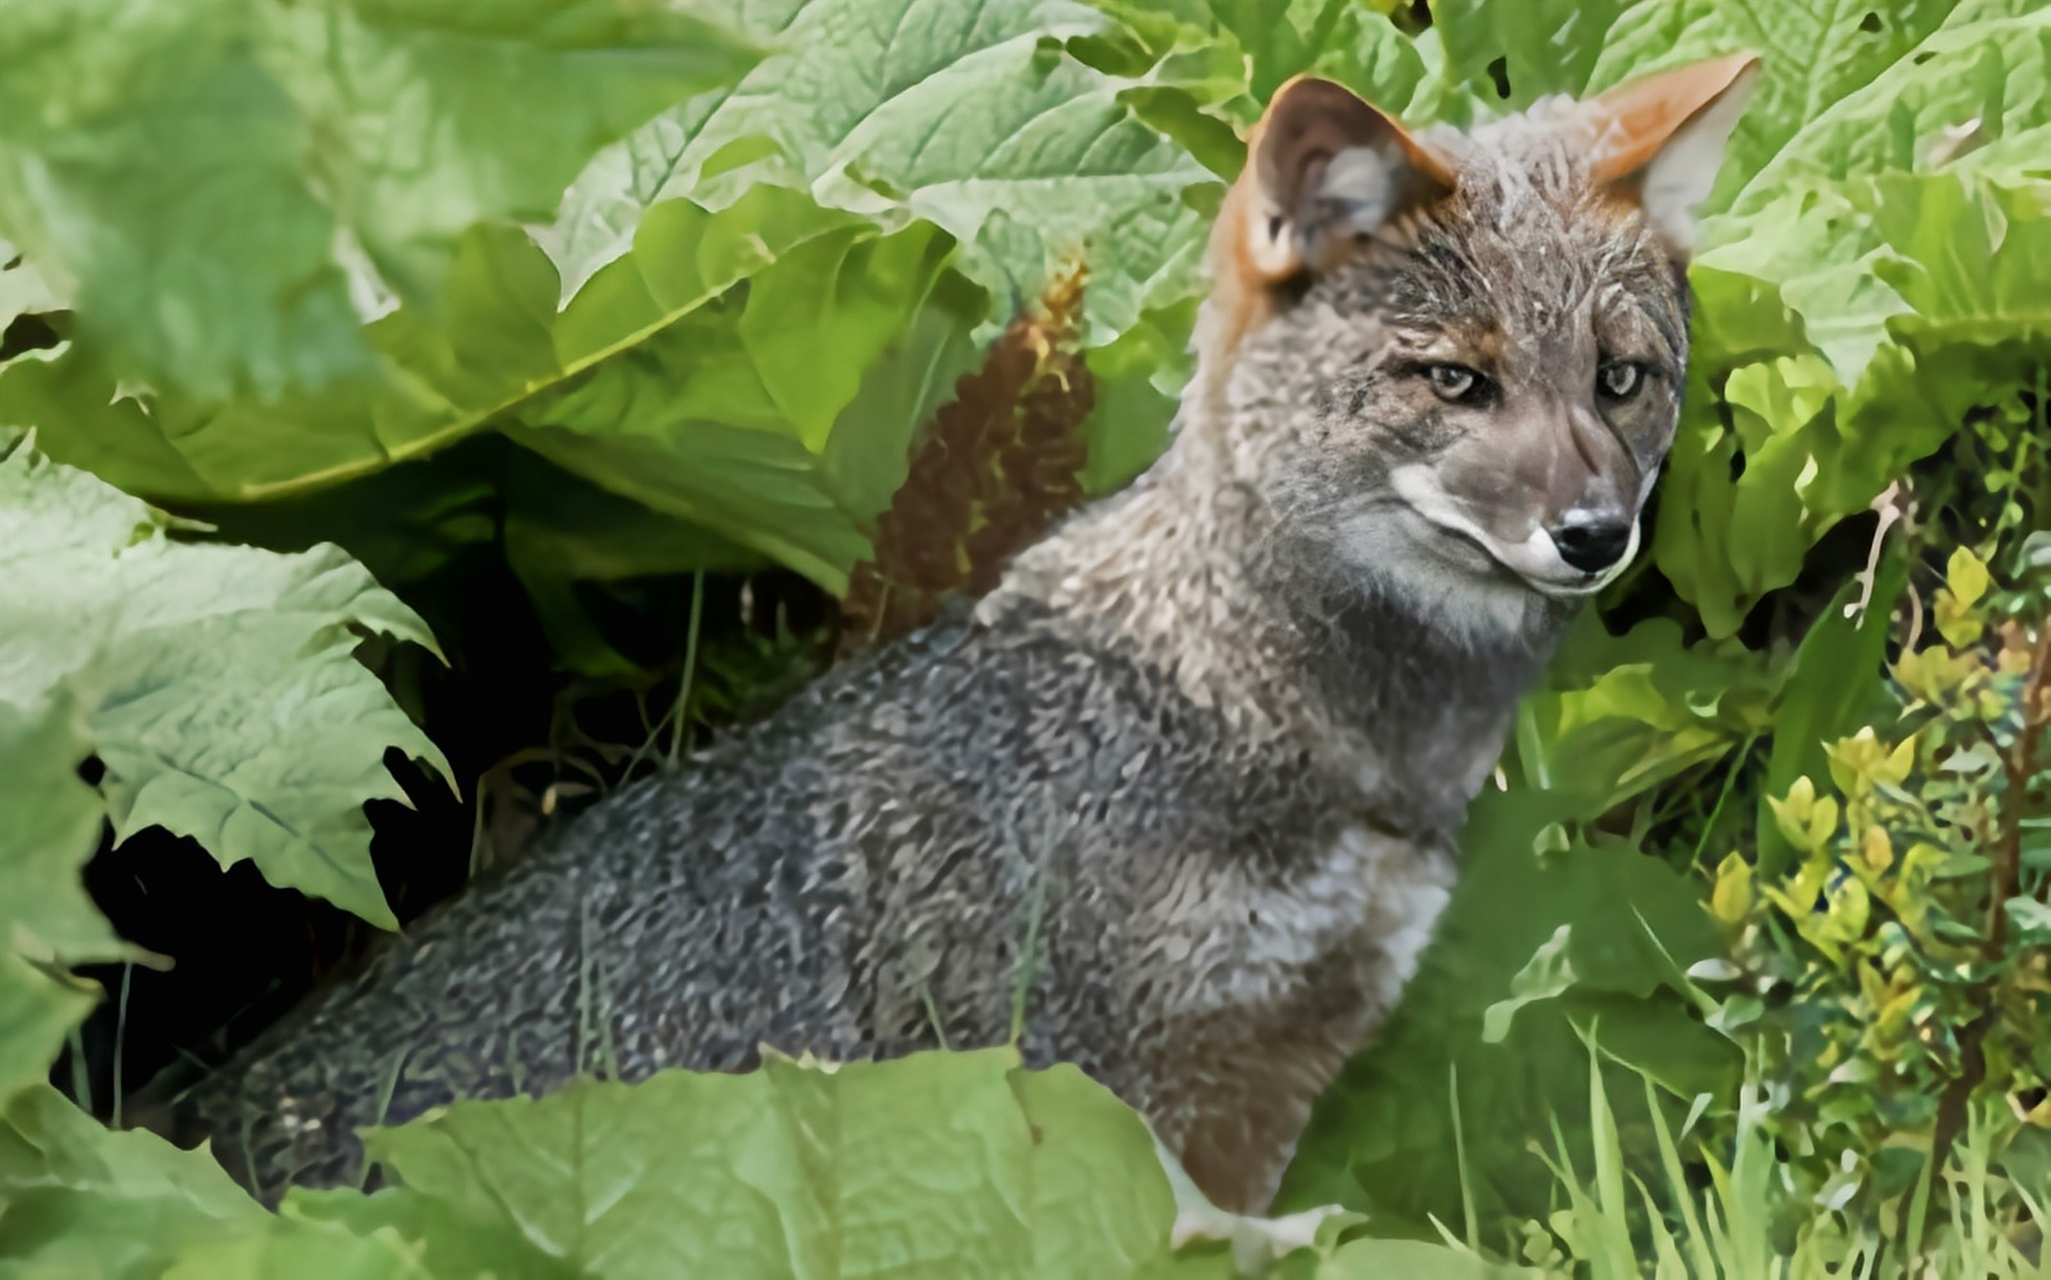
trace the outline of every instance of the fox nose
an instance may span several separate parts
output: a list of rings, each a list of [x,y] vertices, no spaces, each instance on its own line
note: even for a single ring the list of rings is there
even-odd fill
[[[1569,566],[1585,574],[1596,574],[1613,566],[1623,554],[1629,544],[1633,527],[1631,522],[1611,517],[1575,518],[1579,513],[1572,513],[1564,522],[1548,531],[1561,557]]]

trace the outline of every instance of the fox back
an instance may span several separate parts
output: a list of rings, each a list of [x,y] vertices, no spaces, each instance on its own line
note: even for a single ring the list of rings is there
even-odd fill
[[[637,1079],[659,1069],[747,1070],[764,1046],[841,1061],[1018,1039],[1029,1062],[1074,1061],[1140,1110],[1208,1195],[1224,1208],[1257,1209],[1272,1192],[1312,1101],[1398,1000],[1453,888],[1464,810],[1493,767],[1517,699],[1536,679],[1573,607],[1623,571],[1675,424],[1687,350],[1685,265],[1690,209],[1706,194],[1753,63],[1738,57],[1672,71],[1586,102],[1552,102],[1468,133],[1412,134],[1335,83],[1299,79],[1277,93],[1212,234],[1213,286],[1174,443],[1134,486],[1068,520],[1020,556],[996,591],[917,636],[847,663],[768,718],[593,807],[503,874],[472,886],[294,1019],[177,1100],[160,1125],[184,1141],[211,1134],[217,1157],[262,1196],[360,1179],[359,1126],[402,1122],[458,1098],[544,1093],[587,1071]]]

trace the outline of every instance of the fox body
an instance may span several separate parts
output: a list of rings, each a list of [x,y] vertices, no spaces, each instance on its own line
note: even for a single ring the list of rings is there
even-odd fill
[[[509,871],[472,888],[381,953],[359,976],[176,1102],[174,1135],[211,1134],[220,1159],[269,1201],[293,1181],[324,1186],[360,1177],[359,1126],[400,1122],[455,1099],[545,1092],[586,1071],[636,1079],[663,1067],[747,1070],[763,1045],[842,1061],[1004,1041],[1016,1031],[1028,1061],[1074,1061],[1140,1110],[1201,1189],[1227,1210],[1257,1210],[1269,1198],[1314,1098],[1395,1004],[1454,885],[1463,812],[1492,769],[1518,696],[1533,684],[1572,609],[1631,559],[1639,514],[1673,432],[1686,354],[1686,215],[1708,187],[1752,62],[1742,57],[1676,70],[1584,103],[1555,102],[1466,134],[1412,135],[1333,83],[1297,80],[1276,95],[1212,236],[1215,280],[1175,441],[1134,486],[1070,519],[1020,556],[997,591],[911,639],[858,658],[676,772],[636,784],[572,821]]]

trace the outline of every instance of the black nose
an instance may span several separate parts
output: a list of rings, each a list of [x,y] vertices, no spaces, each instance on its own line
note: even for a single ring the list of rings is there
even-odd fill
[[[1598,573],[1614,565],[1623,554],[1630,541],[1633,525],[1628,521],[1605,519],[1563,524],[1549,531],[1562,559],[1573,568],[1587,574]]]

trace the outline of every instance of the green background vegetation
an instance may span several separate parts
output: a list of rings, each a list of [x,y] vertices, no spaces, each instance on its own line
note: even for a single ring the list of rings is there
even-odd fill
[[[1074,1072],[1024,1073],[1004,1048],[881,1064],[585,1084],[545,1100],[469,1104],[371,1139],[399,1186],[253,1205],[207,1159],[120,1126],[139,1085],[207,1069],[364,947],[574,809],[987,581],[1008,553],[1072,503],[1124,484],[1163,447],[1186,365],[1206,227],[1266,95],[1300,71],[1334,76],[1409,121],[1467,121],[1745,47],[1766,67],[1706,213],[1688,401],[1640,563],[1579,624],[1472,815],[1465,881],[1403,1009],[1319,1105],[1280,1207],[1338,1202],[1367,1216],[1283,1266],[1292,1275],[2038,1275],[2051,1168],[2051,812],[2043,797],[2051,364],[2051,10],[2037,0],[1455,0],[1400,6],[1356,0],[411,0],[0,0],[0,1052],[0,1273],[39,1276],[1221,1275],[1219,1252],[1167,1250],[1168,1196],[1136,1118]]]

